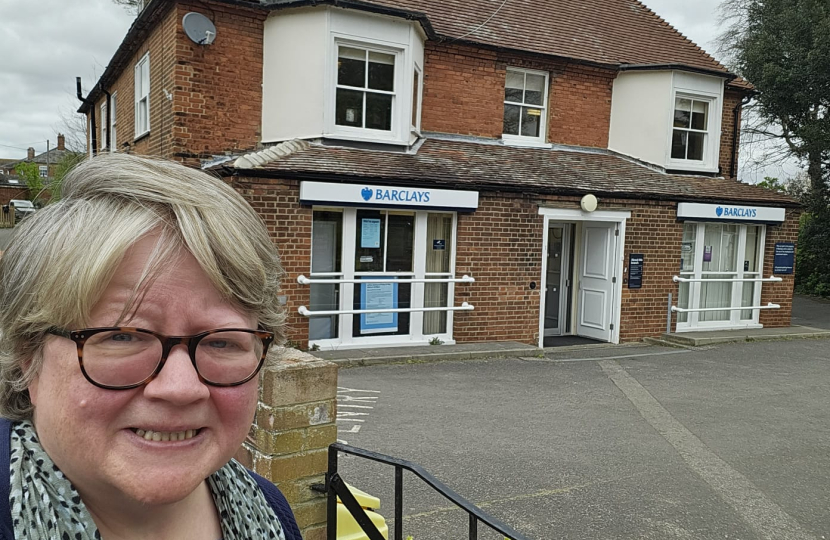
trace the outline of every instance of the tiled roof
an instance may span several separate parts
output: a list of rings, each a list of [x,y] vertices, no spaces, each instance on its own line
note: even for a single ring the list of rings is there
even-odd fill
[[[570,195],[593,194],[620,198],[737,203],[742,202],[773,206],[799,206],[796,201],[770,190],[729,179],[669,174],[606,150],[561,147],[554,149],[509,147],[491,142],[478,142],[429,138],[413,153],[393,152],[328,146],[313,144],[282,157],[247,168],[219,165],[213,169],[244,175],[331,180],[358,183],[393,183],[399,185],[429,185],[459,189],[497,190]]]
[[[369,4],[424,14],[438,37],[448,41],[465,41],[509,49],[570,58],[594,63],[612,65],[676,65],[728,74],[728,69],[639,1],[634,0],[365,0],[358,4]],[[308,4],[308,0],[278,0],[277,5]],[[359,2],[341,2],[347,5]]]

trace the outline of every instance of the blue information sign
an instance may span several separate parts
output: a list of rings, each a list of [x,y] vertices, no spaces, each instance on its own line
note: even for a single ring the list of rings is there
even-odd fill
[[[795,254],[795,244],[791,242],[786,242],[782,243],[775,243],[774,250],[773,274],[793,274]]]
[[[445,250],[446,246],[446,240],[442,239],[433,239],[433,250]]]

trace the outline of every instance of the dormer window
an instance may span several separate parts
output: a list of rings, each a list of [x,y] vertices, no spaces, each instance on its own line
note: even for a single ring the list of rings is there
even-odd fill
[[[675,102],[671,150],[671,159],[703,161],[708,133],[709,115],[709,101],[689,97],[677,96]]]
[[[393,117],[395,94],[395,78],[396,54],[388,52],[351,46],[339,45],[337,77],[335,121],[336,125],[365,129],[391,131]]]

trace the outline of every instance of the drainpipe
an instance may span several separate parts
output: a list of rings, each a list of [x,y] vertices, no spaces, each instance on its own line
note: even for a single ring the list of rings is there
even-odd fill
[[[106,95],[106,104],[107,116],[106,121],[112,126],[112,120],[109,116],[112,114],[111,105],[111,94],[106,90],[102,90]],[[109,152],[113,152],[114,150],[111,146],[111,131],[107,125],[106,140],[104,141]],[[105,121],[102,117],[101,122]]]
[[[742,108],[750,102],[753,98],[753,94],[751,93],[742,98],[740,102],[733,108],[733,127],[732,142],[730,166],[730,178],[736,178],[737,152],[737,145],[739,129],[739,118]]]
[[[95,110],[94,103],[83,97],[81,81],[81,77],[76,77],[76,93],[79,100],[85,104],[90,106],[90,145],[93,156],[97,154],[97,136],[95,122]]]

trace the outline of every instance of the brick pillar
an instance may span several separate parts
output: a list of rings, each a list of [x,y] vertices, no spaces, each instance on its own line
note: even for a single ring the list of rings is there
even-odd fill
[[[285,495],[293,510],[304,540],[324,540],[326,535],[326,495],[311,490],[311,484],[324,483],[327,466],[327,447],[336,441],[337,429],[335,424],[336,412],[337,366],[294,349],[276,348],[269,356],[276,355],[280,358],[275,366],[263,369],[257,413],[248,437],[236,457],[243,464],[276,484]]]

